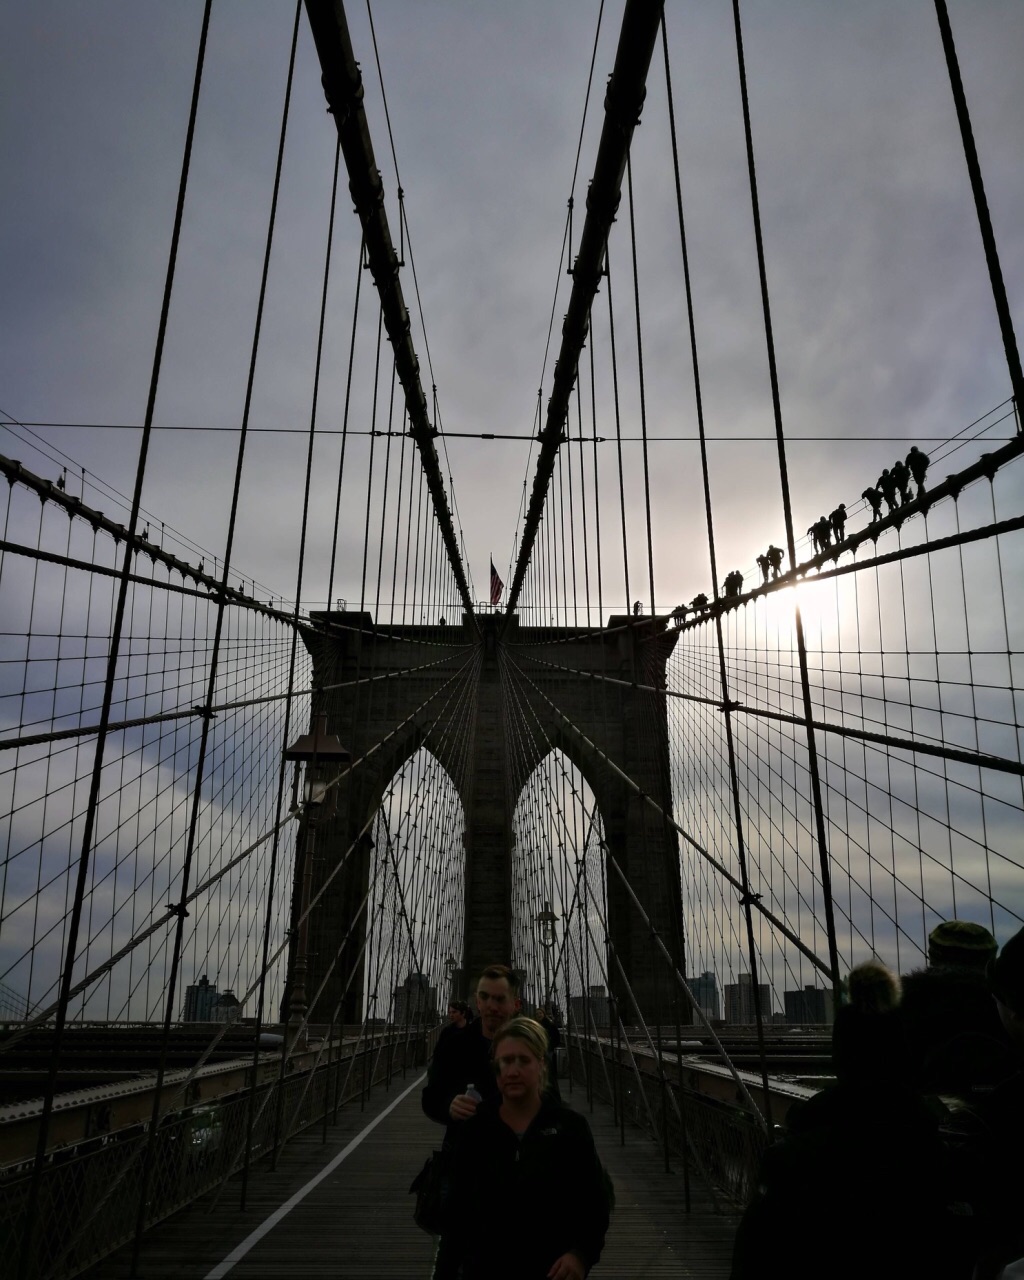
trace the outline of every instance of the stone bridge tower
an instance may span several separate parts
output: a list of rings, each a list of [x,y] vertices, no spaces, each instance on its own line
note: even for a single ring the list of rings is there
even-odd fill
[[[682,972],[684,967],[677,832],[621,775],[671,814],[668,739],[664,696],[665,665],[677,638],[664,619],[612,617],[606,629],[520,627],[515,616],[485,615],[450,626],[376,626],[369,613],[333,612],[313,615],[314,628],[306,633],[321,712],[327,714],[327,727],[358,759],[387,738],[386,744],[340,783],[333,816],[317,825],[310,891],[314,898],[341,856],[357,843],[309,918],[307,994],[312,1001],[333,958],[339,956],[310,1020],[326,1022],[341,999],[343,1022],[359,1021],[365,915],[351,928],[368,889],[371,851],[366,831],[392,778],[419,747],[430,749],[457,784],[466,819],[465,940],[460,969],[470,980],[489,962],[517,963],[512,953],[512,818],[518,794],[549,751],[559,748],[578,766],[596,797],[608,847]],[[617,873],[607,870],[608,934],[645,1019],[679,993]],[[610,966],[612,989],[626,1023],[638,1018],[614,964]],[[396,678],[366,681],[421,665],[429,649],[428,668]],[[510,751],[507,735],[510,714],[516,715],[516,750]],[[514,711],[508,689],[515,682]]]

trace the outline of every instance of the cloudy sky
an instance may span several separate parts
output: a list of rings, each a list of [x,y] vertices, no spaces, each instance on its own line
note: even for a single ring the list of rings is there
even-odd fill
[[[1009,397],[1009,385],[931,1],[744,0],[744,30],[767,259],[798,533],[842,498],[850,504],[911,437],[947,439]],[[23,423],[139,424],[144,411],[202,11],[198,0],[165,4],[48,2],[5,5],[0,16],[3,202],[0,211],[0,410]],[[530,436],[555,355],[544,353],[552,309],[558,330],[570,283],[558,266],[599,10],[597,0],[471,4],[464,0],[378,0],[372,10],[427,331],[413,329],[427,386],[436,382],[442,427]],[[156,425],[229,430],[158,434],[143,495],[146,510],[215,555],[222,549],[270,201],[293,11],[283,0],[216,0]],[[721,558],[748,570],[767,541],[783,537],[741,118],[730,4],[670,2],[667,17],[706,411]],[[307,428],[335,139],[303,14],[278,224],[253,401],[253,428]],[[661,50],[657,52],[632,159],[650,435],[693,436],[695,425]],[[1019,162],[1024,96],[1018,65],[1024,14],[1016,0],[952,0],[950,8],[1011,304],[1019,320],[1024,283],[1024,176]],[[236,564],[275,593],[291,594],[304,442],[280,431],[255,435],[246,456]],[[533,473],[529,442],[450,440],[447,454],[477,596],[483,594],[489,551],[502,570],[512,555],[524,479]],[[709,585],[696,445],[653,443],[655,559],[660,599],[675,601]],[[0,451],[55,477],[57,451],[126,494],[132,486],[139,433],[82,425],[32,428],[45,443],[0,429]],[[333,258],[320,427],[340,427],[359,232],[343,193]],[[624,433],[638,429],[628,230],[625,202],[611,242]],[[398,225],[395,176],[365,5],[352,3],[348,13],[393,227]],[[612,64],[623,5],[606,3],[575,193],[581,205],[594,158],[605,79]],[[352,422],[368,424],[376,315],[363,290]],[[332,503],[338,439],[326,436],[316,458],[325,478],[313,498],[321,531]],[[637,520],[639,449],[626,445],[627,501]],[[599,388],[608,371],[607,318],[594,331]],[[645,579],[642,527],[635,526],[636,576]],[[317,561],[308,590],[323,599],[327,576]],[[410,304],[416,293],[408,266],[402,278]],[[603,400],[601,434],[615,431]]]

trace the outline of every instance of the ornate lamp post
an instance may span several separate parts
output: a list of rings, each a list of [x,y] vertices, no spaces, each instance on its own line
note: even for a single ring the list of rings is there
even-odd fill
[[[538,925],[540,941],[543,949],[544,967],[544,987],[543,1004],[545,1008],[550,1004],[550,989],[549,972],[551,952],[555,944],[555,925],[558,918],[552,911],[550,902],[545,901],[543,911],[538,914],[536,921]]]
[[[454,976],[458,965],[456,959],[449,953],[444,962],[444,966],[447,978],[447,982],[449,994],[449,1004],[456,998],[456,994],[454,990]]]
[[[302,827],[296,871],[296,887],[299,893],[298,924],[289,980],[288,1028],[294,1043],[299,1036],[308,1008],[306,985],[308,966],[308,912],[311,893],[316,826],[318,821],[331,815],[335,809],[336,787],[328,786],[341,766],[351,761],[351,754],[335,735],[327,733],[327,716],[318,715],[313,733],[304,734],[285,750],[283,759],[294,762],[293,803],[297,805],[300,783],[302,787]]]

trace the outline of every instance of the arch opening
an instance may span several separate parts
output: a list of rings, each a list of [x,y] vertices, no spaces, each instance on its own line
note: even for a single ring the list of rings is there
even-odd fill
[[[464,926],[465,818],[457,786],[436,756],[425,747],[419,747],[407,758],[383,792],[371,827],[372,849],[365,930],[365,956],[362,1004],[363,1017],[367,1024],[416,1027],[433,1025],[441,1018],[455,985],[462,954]]]
[[[512,912],[514,964],[522,976],[522,1001],[527,1013],[545,1005],[557,1020],[583,1032],[592,1024],[608,1026],[607,916],[608,912],[604,851],[604,825],[595,794],[578,765],[562,749],[554,748],[534,769],[516,799],[512,822]]]

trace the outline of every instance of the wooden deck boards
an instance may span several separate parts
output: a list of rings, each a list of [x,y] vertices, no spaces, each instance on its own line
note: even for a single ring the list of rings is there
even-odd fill
[[[439,1139],[439,1128],[422,1115],[417,1087],[329,1174],[225,1274],[231,1280],[274,1280],[290,1276],[361,1280],[430,1276],[433,1241],[413,1224],[408,1184]],[[715,1213],[709,1196],[696,1180],[692,1184],[692,1212],[684,1213],[682,1173],[664,1174],[660,1152],[639,1132],[627,1128],[623,1147],[610,1109],[598,1103],[590,1120],[599,1150],[615,1182],[617,1203],[604,1255],[594,1274],[609,1280],[668,1277],[726,1280],[736,1216]],[[137,1280],[203,1280],[256,1228],[320,1172],[415,1079],[410,1072],[407,1082],[395,1081],[389,1093],[376,1088],[363,1112],[356,1105],[343,1111],[323,1146],[319,1129],[291,1141],[272,1173],[264,1162],[251,1177],[248,1208],[239,1212],[237,1186],[229,1184],[218,1200],[207,1196],[150,1231],[144,1241]],[[129,1280],[130,1251],[126,1248],[88,1272],[89,1280]],[[585,1101],[579,1090],[568,1100],[586,1113]]]

